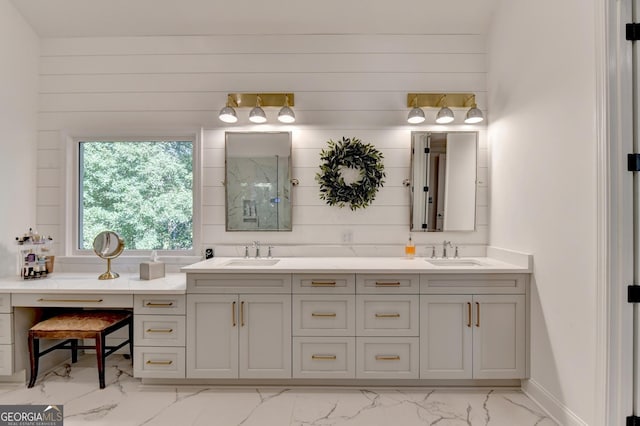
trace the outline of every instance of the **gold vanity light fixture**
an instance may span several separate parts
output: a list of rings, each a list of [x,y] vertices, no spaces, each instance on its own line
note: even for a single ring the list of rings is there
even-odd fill
[[[411,124],[418,124],[425,121],[425,117],[422,108],[426,107],[431,108],[440,108],[436,117],[436,123],[441,124],[446,124],[454,121],[454,114],[451,108],[469,108],[464,121],[467,124],[473,124],[481,122],[484,120],[481,110],[477,108],[475,94],[471,93],[408,93],[407,98],[407,107],[412,108],[408,115],[407,121]]]
[[[293,93],[229,93],[227,96],[227,105],[219,112],[219,119],[224,122],[229,123],[233,123],[237,122],[237,117],[235,108],[252,108],[249,114],[249,120],[254,123],[265,123],[267,120],[263,107],[281,107],[278,116],[278,120],[283,123],[291,123],[295,122],[295,115],[291,107],[295,106]],[[229,118],[234,116],[235,120]]]

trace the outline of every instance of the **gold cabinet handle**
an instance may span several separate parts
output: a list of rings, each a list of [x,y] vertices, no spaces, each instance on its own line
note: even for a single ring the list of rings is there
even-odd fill
[[[165,328],[167,329],[147,329],[146,332],[151,333],[172,333],[174,329],[170,328]]]
[[[240,317],[241,325],[243,328],[245,324],[244,321],[244,306],[245,302],[243,300],[240,305]]]
[[[316,286],[316,287],[320,286],[329,287],[327,286],[335,287],[337,283],[335,282],[337,281],[312,281],[311,284],[312,286]]]
[[[320,313],[314,312],[310,315],[312,315],[312,317],[335,317],[338,315],[335,313]]]
[[[476,327],[480,327],[480,304],[479,302],[475,302],[476,304]]]
[[[398,355],[378,355],[374,358],[377,360],[382,361],[393,361],[400,360],[400,356]]]
[[[150,307],[169,307],[173,306],[173,302],[165,302],[161,303],[157,302],[147,302],[146,301],[145,306]]]
[[[43,298],[36,300],[39,302],[54,302],[73,303],[99,303],[103,302],[103,299],[48,299]]]
[[[471,328],[470,327],[472,326],[471,321],[472,323],[472,306],[471,302],[467,302],[468,314],[468,316],[467,327]]]
[[[236,322],[236,316],[235,312],[236,306],[236,301],[233,301],[232,306],[232,326],[235,327],[236,327],[237,323]]]
[[[338,356],[334,355],[317,355],[315,354],[310,357],[314,360],[336,360]]]
[[[400,318],[400,313],[376,313],[375,316],[377,318]]]
[[[156,361],[148,360],[147,359],[146,364],[151,365],[170,365],[174,362],[170,360],[164,361]]]
[[[401,283],[399,282],[382,282],[376,281],[375,285],[379,287],[397,287],[401,285]]]

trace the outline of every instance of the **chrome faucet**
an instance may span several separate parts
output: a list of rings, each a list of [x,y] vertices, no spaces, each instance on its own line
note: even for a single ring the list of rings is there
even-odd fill
[[[444,240],[443,243],[443,252],[442,257],[446,259],[447,257],[448,259],[447,251],[447,247],[452,247],[452,245],[450,241]]]
[[[260,258],[260,243],[259,241],[255,241],[254,240],[253,245],[255,249],[255,257],[256,259]]]

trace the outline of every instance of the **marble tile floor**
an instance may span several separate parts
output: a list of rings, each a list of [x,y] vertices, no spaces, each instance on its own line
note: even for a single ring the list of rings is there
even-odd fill
[[[506,389],[388,388],[357,389],[353,388],[265,388],[205,386],[149,386],[132,377],[131,362],[118,355],[107,358],[106,382],[107,388],[99,390],[94,355],[85,355],[73,366],[66,364],[40,376],[34,388],[28,389],[24,384],[0,384],[0,404],[63,404],[65,426],[87,425],[184,426],[188,425],[207,426],[407,426],[419,425],[456,426],[547,426],[558,425],[520,390]]]

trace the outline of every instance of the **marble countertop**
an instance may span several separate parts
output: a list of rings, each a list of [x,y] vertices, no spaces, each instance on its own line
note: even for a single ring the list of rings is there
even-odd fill
[[[19,277],[12,277],[0,278],[0,292],[15,293],[44,293],[49,292],[62,293],[85,294],[99,293],[104,294],[184,294],[186,290],[186,277],[184,273],[168,274],[162,278],[151,280],[140,280],[138,273],[123,274],[118,278],[110,280],[98,280],[99,273],[61,273],[55,272],[46,278],[31,280],[24,280]]]
[[[231,258],[215,258],[199,262],[182,268],[181,272],[192,273],[443,273],[447,274],[456,273],[531,273],[531,267],[528,263],[520,264],[509,263],[494,258],[482,257],[478,258],[436,259],[417,257],[412,259],[396,257],[392,258],[386,257],[312,257],[308,258],[298,257],[290,258],[259,259]]]

